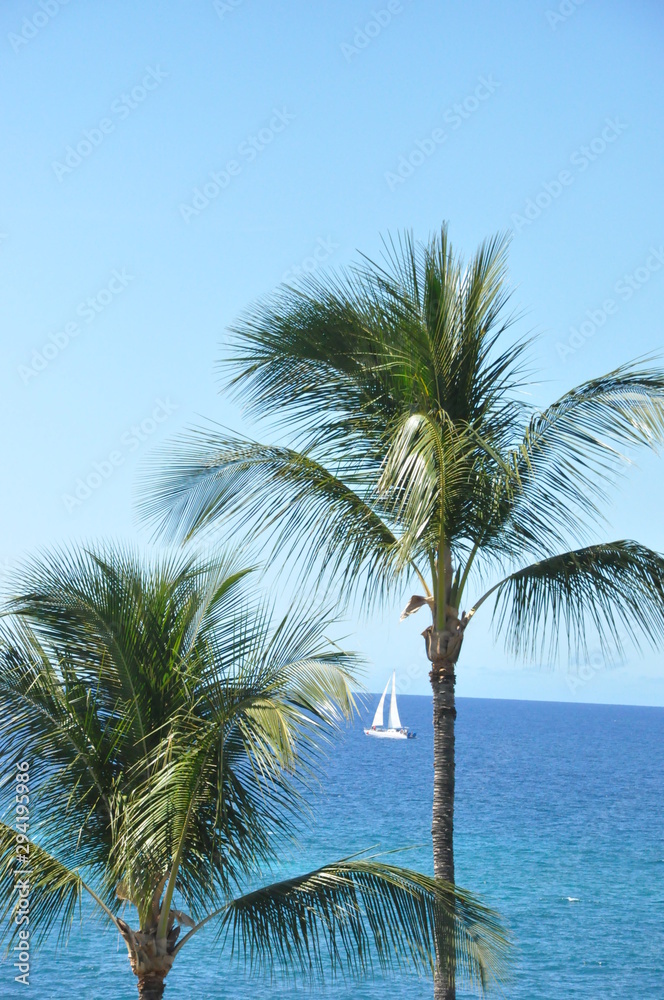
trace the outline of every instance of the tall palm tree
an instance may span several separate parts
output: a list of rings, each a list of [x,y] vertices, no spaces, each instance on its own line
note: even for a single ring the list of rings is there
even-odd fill
[[[57,927],[65,937],[84,894],[124,939],[141,998],[160,998],[173,961],[204,925],[215,922],[222,942],[260,968],[273,969],[277,963],[313,976],[341,968],[361,975],[373,965],[433,970],[435,955],[445,954],[449,971],[462,964],[470,979],[484,984],[497,967],[505,941],[495,914],[472,897],[418,873],[365,855],[340,860],[311,872],[263,885],[265,872],[281,860],[292,835],[315,752],[353,708],[351,658],[325,638],[326,621],[300,614],[275,624],[242,589],[246,572],[224,556],[165,558],[147,567],[132,552],[112,548],[52,554],[34,563],[22,576],[5,618],[0,660],[0,752],[4,787],[11,782],[13,824],[0,823],[0,877],[3,929],[12,944],[23,929],[15,889],[29,851],[29,924],[33,946]],[[212,960],[213,941],[197,938],[200,962]],[[135,926],[124,911],[128,903],[136,910]]]
[[[498,626],[512,651],[533,653],[565,632],[571,649],[581,651],[592,634],[606,649],[619,645],[623,633],[656,641],[664,634],[664,560],[634,541],[598,542],[602,506],[631,449],[661,443],[664,429],[664,373],[641,364],[627,365],[573,389],[540,412],[527,403],[529,341],[512,337],[506,284],[507,240],[499,236],[484,243],[467,264],[454,254],[445,228],[424,244],[406,236],[386,242],[383,262],[366,260],[338,276],[313,278],[297,288],[283,287],[249,311],[237,325],[231,384],[256,414],[275,418],[290,438],[278,447],[238,438],[218,427],[198,428],[156,459],[143,509],[168,534],[187,537],[224,520],[272,533],[275,554],[293,556],[298,570],[339,584],[347,597],[359,594],[367,604],[388,598],[417,579],[420,592],[411,597],[401,617],[427,605],[432,621],[423,632],[433,694],[434,752],[433,852],[435,876],[454,882],[455,671],[466,630],[480,607],[492,597]],[[443,970],[435,988],[438,998],[455,996]]]

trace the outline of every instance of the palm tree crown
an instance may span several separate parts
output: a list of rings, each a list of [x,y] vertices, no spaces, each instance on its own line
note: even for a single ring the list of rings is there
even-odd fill
[[[407,236],[387,243],[384,263],[365,261],[338,277],[312,278],[298,288],[285,287],[257,305],[235,327],[234,385],[255,413],[278,417],[295,437],[291,447],[262,445],[209,426],[192,432],[156,458],[156,473],[149,472],[143,511],[172,536],[189,536],[224,518],[272,532],[278,550],[298,555],[298,570],[321,570],[329,580],[341,575],[346,593],[354,591],[370,602],[418,577],[443,629],[447,605],[458,609],[472,571],[477,581],[501,567],[515,569],[494,588],[511,647],[525,651],[546,632],[555,645],[563,623],[571,644],[583,646],[589,621],[607,646],[618,641],[622,626],[657,640],[663,633],[660,557],[633,542],[587,545],[602,522],[602,504],[636,446],[657,446],[664,434],[664,372],[638,364],[627,365],[573,389],[541,412],[526,403],[528,341],[511,338],[506,285],[506,239],[487,240],[466,266],[452,251],[445,228],[424,245]],[[478,592],[470,617],[488,595]]]

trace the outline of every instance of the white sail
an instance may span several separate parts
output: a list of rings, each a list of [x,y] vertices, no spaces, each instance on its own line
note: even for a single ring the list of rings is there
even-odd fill
[[[397,705],[395,689],[395,671],[392,678],[392,687],[388,721],[388,729],[400,729],[401,725]]]
[[[374,727],[382,727],[384,723],[383,718],[383,711],[384,703],[389,685],[389,679],[386,686],[386,687],[381,697],[376,711],[374,717],[372,725]]]

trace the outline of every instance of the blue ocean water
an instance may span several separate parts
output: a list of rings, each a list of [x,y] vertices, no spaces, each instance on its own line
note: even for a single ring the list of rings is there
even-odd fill
[[[662,1000],[664,989],[664,709],[470,699],[458,699],[456,851],[458,880],[503,913],[516,942],[513,970],[502,994],[511,1000],[623,1000]],[[432,736],[430,699],[406,695],[399,700],[402,721],[419,732],[416,741],[376,741],[365,738],[360,725],[347,732],[328,759],[322,790],[311,800],[315,826],[303,838],[297,860],[303,870],[376,844],[386,849],[419,845],[403,856],[403,863],[430,872]],[[74,927],[68,948],[55,953],[50,946],[33,958],[30,991],[41,1000],[133,1000],[137,992],[123,943],[96,923]],[[286,1000],[294,988],[249,977],[216,953],[212,936],[202,932],[196,945],[183,951],[167,981],[167,1000],[240,1000],[250,992],[254,1000]],[[322,994],[342,1000],[380,1000],[395,989],[403,1000],[431,997],[429,982],[405,976],[386,984],[383,980],[331,984]],[[15,985],[10,965],[0,964],[0,996],[25,997],[25,987]],[[369,698],[363,716],[370,719],[375,698]],[[298,986],[299,997],[315,995]]]

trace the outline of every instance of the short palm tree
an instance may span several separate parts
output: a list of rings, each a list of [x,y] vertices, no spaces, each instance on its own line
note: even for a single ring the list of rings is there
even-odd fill
[[[386,242],[383,263],[367,260],[336,277],[311,278],[298,288],[283,287],[249,311],[237,326],[232,385],[259,415],[273,417],[290,434],[288,445],[264,445],[212,427],[198,429],[157,458],[155,473],[150,470],[144,512],[173,536],[186,537],[223,520],[273,533],[275,555],[295,556],[298,571],[317,571],[327,583],[339,581],[347,597],[360,593],[369,605],[418,579],[421,592],[410,598],[403,615],[428,605],[432,618],[424,633],[434,700],[434,766],[433,849],[436,875],[453,883],[455,671],[466,628],[485,601],[493,598],[497,623],[513,652],[534,652],[541,639],[555,646],[562,630],[577,653],[592,634],[606,648],[618,646],[623,633],[656,641],[664,634],[664,560],[634,541],[596,542],[603,501],[624,466],[624,452],[661,442],[664,429],[664,373],[641,364],[628,365],[572,389],[541,412],[526,403],[528,342],[510,336],[511,316],[506,316],[506,239],[498,237],[484,243],[466,266],[453,251],[445,227],[425,244],[407,236]],[[452,997],[455,989],[441,975],[436,995]],[[497,580],[489,589],[480,586],[487,576]]]
[[[461,964],[472,980],[484,984],[501,956],[505,940],[495,915],[470,896],[418,873],[366,856],[341,860],[304,874],[263,885],[264,872],[284,858],[314,755],[339,722],[353,713],[351,658],[324,637],[326,622],[300,615],[274,625],[242,588],[246,573],[223,556],[166,558],[145,567],[133,553],[111,547],[102,550],[55,553],[36,562],[25,572],[7,609],[0,661],[0,752],[4,786],[11,780],[13,823],[0,823],[0,875],[5,933],[12,943],[18,934],[15,886],[26,846],[29,851],[29,922],[33,946],[56,928],[66,937],[80,899],[86,897],[124,938],[142,998],[160,998],[173,961],[204,925],[216,922],[218,938],[203,945],[205,956],[220,940],[260,969],[281,966],[312,976],[340,968],[361,975],[373,964],[433,971],[435,955],[444,956],[450,973]],[[15,762],[19,763],[20,808],[13,800]],[[24,802],[25,762],[29,772],[29,827]],[[136,924],[123,912],[129,903],[135,910]]]

